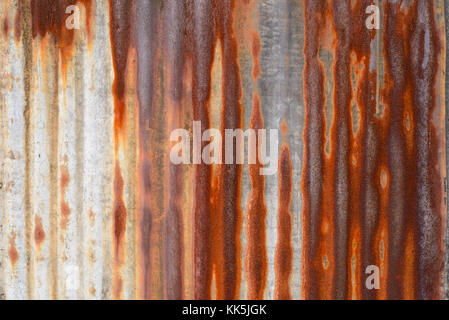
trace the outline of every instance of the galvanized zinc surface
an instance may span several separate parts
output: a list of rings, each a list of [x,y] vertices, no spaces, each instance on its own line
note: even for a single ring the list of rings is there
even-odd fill
[[[2,0],[0,6],[0,295],[4,299],[437,299],[447,297],[448,281],[447,271],[446,140],[446,63],[445,0]],[[208,144],[224,138],[217,152],[225,158],[227,129],[275,129],[276,136],[257,137],[255,150],[244,140],[231,146],[231,161],[202,162]],[[186,148],[193,157],[191,164],[173,163],[171,155],[178,142],[170,138],[177,129],[186,129],[189,137],[216,132],[214,139],[194,141]],[[267,145],[276,146],[277,158],[260,156],[249,162],[247,155],[263,153]],[[378,268],[378,288],[370,287],[370,277]],[[379,11],[379,29],[367,25],[376,22],[376,7]],[[245,161],[238,162],[238,153],[243,145]],[[260,174],[271,165],[275,174]],[[195,151],[203,150],[203,157],[195,160]]]

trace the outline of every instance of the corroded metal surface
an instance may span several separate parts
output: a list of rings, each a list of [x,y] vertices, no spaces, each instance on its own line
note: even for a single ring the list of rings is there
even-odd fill
[[[448,287],[446,242],[446,127],[445,92],[446,46],[444,1],[412,0],[108,0],[5,0],[0,3],[0,297],[10,299],[431,299],[444,298]],[[195,133],[194,121],[201,121],[200,134],[213,127],[224,137],[226,129],[277,129],[278,155],[275,175],[260,175],[267,164],[260,160],[238,164],[235,145],[231,163],[176,164],[170,161],[172,131],[181,127]],[[366,28],[367,7],[374,4],[381,8],[380,30]],[[368,289],[366,267],[379,266],[380,289]],[[80,29],[67,28],[68,7],[75,5],[80,11]],[[194,148],[205,148],[209,141],[200,141]]]

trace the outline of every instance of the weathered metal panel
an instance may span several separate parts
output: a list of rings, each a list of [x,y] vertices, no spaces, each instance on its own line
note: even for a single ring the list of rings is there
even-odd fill
[[[3,0],[0,4],[0,297],[7,299],[433,299],[448,297],[446,179],[446,66],[445,3],[441,0],[132,0]],[[212,128],[223,145],[213,153],[223,155],[223,163],[206,163],[204,156],[195,160],[195,150],[206,148],[211,140],[191,142],[191,164],[176,164],[169,158],[177,142],[170,139],[175,129],[186,129],[191,138]],[[244,143],[244,163],[238,163],[236,145],[230,163],[226,163],[226,129],[276,129],[274,137],[254,136],[257,148]],[[370,289],[366,284],[368,266],[379,266],[380,289]],[[380,29],[368,29],[369,5],[380,8]],[[251,163],[247,152],[259,155],[266,146],[276,146],[278,157],[256,156]],[[274,165],[274,174],[260,174]],[[73,28],[79,9],[79,28]],[[201,121],[201,129],[196,133],[195,121]]]

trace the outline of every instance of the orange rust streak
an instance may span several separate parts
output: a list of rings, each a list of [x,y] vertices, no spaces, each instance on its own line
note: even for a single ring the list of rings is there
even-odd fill
[[[305,58],[304,81],[304,91],[306,112],[304,134],[304,164],[302,174],[302,192],[304,199],[303,216],[303,244],[304,248],[302,259],[302,296],[306,299],[317,299],[321,297],[320,291],[323,277],[322,252],[320,245],[320,223],[322,219],[326,219],[327,215],[323,211],[324,206],[329,206],[329,202],[323,203],[323,183],[330,180],[326,178],[324,167],[324,153],[321,144],[325,137],[324,116],[324,69],[318,58],[320,29],[323,16],[324,2],[320,1],[306,0],[304,5],[305,27],[305,41],[304,52]],[[329,263],[333,264],[332,258],[328,255]]]
[[[67,168],[65,165],[61,165],[60,168],[60,192],[61,204],[60,202],[61,217],[60,224],[62,229],[66,229],[71,209],[70,208],[65,198],[66,196],[67,188],[70,181],[70,176]]]
[[[115,77],[112,90],[114,97],[114,127],[115,157],[114,190],[113,225],[114,249],[114,269],[113,292],[115,298],[122,298],[123,281],[120,275],[120,270],[122,266],[124,252],[122,247],[122,243],[125,238],[127,209],[123,200],[124,183],[121,171],[119,156],[119,151],[124,143],[121,139],[124,134],[126,115],[125,88],[126,90],[126,74],[130,41],[130,24],[131,2],[118,0],[110,0],[110,27],[113,62]]]
[[[407,232],[405,248],[404,278],[403,289],[404,295],[403,293],[403,298],[407,300],[415,300],[415,290],[416,286],[415,281],[415,273],[416,267],[415,258],[416,252],[415,245],[414,232],[411,230]]]
[[[406,70],[409,57],[406,43],[408,36],[401,27],[405,23],[410,23],[404,19],[405,17],[397,4],[385,3],[385,9],[386,15],[384,41],[386,74],[387,84],[384,88],[387,102],[390,107],[388,111],[388,120],[389,124],[386,137],[387,144],[386,149],[386,163],[390,175],[389,182],[389,195],[387,209],[388,233],[388,244],[387,263],[388,267],[387,280],[387,298],[392,299],[402,299],[405,262],[405,232],[408,225],[414,225],[416,212],[413,204],[414,200],[408,197],[413,197],[416,182],[414,156],[409,159],[406,155],[406,141],[402,124],[405,104],[404,95],[409,84]],[[405,190],[405,183],[407,183],[407,190]]]
[[[165,248],[165,264],[164,268],[166,276],[165,281],[165,295],[166,299],[182,299],[183,295],[183,272],[184,270],[182,241],[183,237],[182,227],[183,221],[182,197],[183,185],[182,181],[184,165],[175,165],[170,162],[168,170],[168,182],[165,187],[168,201],[165,222],[165,234],[164,238]],[[184,6],[175,1],[166,1],[164,26],[169,26],[165,32],[165,55],[167,59],[164,70],[169,84],[166,93],[167,97],[163,100],[167,101],[167,119],[168,129],[167,136],[169,136],[171,131],[182,126],[183,108],[181,103],[183,94],[183,74],[185,57],[184,56],[184,35],[185,27],[183,22],[185,13]],[[172,145],[169,142],[167,151],[168,155]]]
[[[112,52],[115,75],[115,79],[113,84],[114,104],[114,126],[116,141],[118,141],[118,136],[124,128],[125,122],[126,107],[125,100],[126,74],[129,47],[130,45],[130,19],[131,3],[128,1],[110,0],[110,13],[111,19],[110,23]]]
[[[22,15],[22,11],[24,10],[24,6],[22,2],[19,2],[19,4],[14,22],[14,34],[15,40],[18,42],[20,40],[22,31],[21,21]]]
[[[264,194],[265,184],[265,179],[263,175],[260,175],[259,170],[263,167],[257,158],[256,164],[249,164],[249,173],[252,189],[249,197],[247,209],[248,228],[247,232],[248,238],[246,269],[248,281],[248,289],[247,298],[251,300],[258,300],[263,299],[264,291],[266,285],[267,273],[267,265],[266,238],[265,234],[266,224],[265,222],[267,211]],[[251,119],[250,128],[257,130],[263,129],[264,125],[259,96],[255,93]],[[255,143],[259,147],[259,138],[257,135]]]
[[[5,37],[7,37],[9,30],[9,26],[8,17],[5,17],[3,23],[3,33]]]
[[[408,170],[409,178],[416,178],[416,194],[411,194],[406,201],[416,200],[416,220],[413,220],[415,229],[414,247],[417,253],[413,266],[405,265],[418,269],[414,275],[415,287],[415,299],[440,299],[444,296],[441,287],[441,280],[444,262],[443,232],[442,228],[444,212],[443,202],[442,173],[439,168],[441,144],[441,139],[434,122],[434,111],[438,100],[436,92],[436,83],[439,66],[439,57],[443,50],[436,25],[434,6],[434,2],[419,0],[415,3],[414,14],[410,18],[410,25],[417,20],[416,28],[410,36],[411,40],[407,43],[410,47],[410,65],[408,69],[412,75],[409,79],[413,94],[414,112],[412,118],[415,135],[414,140],[416,151],[414,160],[416,165],[416,176]]]
[[[260,60],[259,62],[261,47],[260,38],[257,33],[255,33],[255,32],[251,34],[252,40],[252,54],[254,66],[253,67],[252,76],[254,80],[258,79],[261,74]]]
[[[350,169],[350,184],[349,227],[348,250],[347,267],[351,274],[348,278],[348,298],[354,299],[373,298],[373,290],[365,290],[365,277],[364,270],[367,266],[375,263],[372,253],[373,228],[376,222],[377,211],[375,207],[376,191],[373,186],[375,161],[376,155],[376,144],[373,117],[375,113],[375,98],[376,80],[375,73],[370,75],[369,67],[371,63],[370,59],[376,58],[370,56],[371,42],[375,34],[364,26],[366,16],[365,9],[368,4],[363,0],[358,0],[350,13],[353,20],[351,34],[351,60],[350,77],[354,72],[356,80],[356,93],[352,96],[351,105],[356,104],[359,117],[355,118],[355,114],[351,112],[350,149],[352,159]]]
[[[247,208],[248,223],[247,228],[248,240],[246,270],[248,280],[247,299],[263,299],[266,285],[267,275],[267,266],[266,237],[265,233],[266,225],[265,221],[267,212],[264,193],[265,185],[265,178],[259,172],[263,165],[260,164],[259,159],[256,159],[256,164],[249,164],[249,174],[252,188],[249,197]],[[253,100],[252,113],[250,123],[250,128],[257,131],[264,128],[264,124],[259,95],[255,91]],[[259,61],[261,48],[260,43],[260,39],[257,33],[252,33],[253,80],[256,81],[261,74]],[[256,136],[256,141],[250,141],[256,144],[255,154],[258,154],[259,140],[260,137]]]
[[[223,244],[221,268],[221,273],[220,277],[222,285],[218,288],[217,297],[225,299],[237,299],[240,285],[240,273],[241,263],[240,259],[241,245],[239,241],[242,216],[240,205],[240,191],[242,167],[236,160],[236,147],[234,144],[234,164],[227,164],[221,165],[218,175],[218,180],[222,191],[220,229]],[[235,2],[231,0],[214,0],[213,5],[215,9],[215,20],[218,38],[222,44],[223,68],[223,106],[221,118],[222,136],[225,136],[224,129],[236,129],[242,127],[241,82],[238,62],[237,43],[233,31],[233,18]],[[224,144],[222,154],[225,154]]]
[[[10,238],[9,244],[9,248],[8,252],[10,260],[11,266],[14,267],[15,267],[18,261],[19,255],[15,245],[15,240],[16,236],[15,233],[13,233]]]
[[[66,64],[73,52],[74,30],[66,27],[66,22],[72,13],[66,13],[67,7],[81,3],[83,4],[86,9],[86,22],[88,34],[90,33],[90,21],[92,0],[48,0],[44,1],[40,0],[31,0],[31,22],[33,39],[39,35],[43,38],[46,34],[50,33],[54,36],[61,55],[62,63],[62,67],[65,74]],[[16,39],[19,39],[21,33],[20,26],[20,18],[22,5],[20,3],[16,20],[15,33]]]
[[[219,251],[219,242],[215,241],[210,245],[212,238],[211,228],[214,221],[218,221],[220,214],[219,208],[215,208],[216,204],[213,198],[211,190],[212,186],[212,169],[210,165],[202,163],[194,165],[194,181],[195,185],[193,210],[195,231],[194,232],[194,272],[193,281],[195,286],[194,299],[209,299],[211,295],[211,287],[213,263],[217,266],[224,266],[213,259],[212,254]],[[189,6],[194,24],[187,34],[195,35],[192,40],[192,92],[193,120],[201,122],[201,136],[204,131],[210,128],[210,121],[207,107],[210,99],[211,67],[212,67],[215,38],[212,27],[214,22],[212,11],[212,3],[208,1],[197,1]],[[206,144],[202,141],[201,146],[201,151]],[[220,234],[218,227],[214,233]],[[214,216],[211,208],[214,204]]]
[[[333,238],[335,246],[333,254],[335,258],[335,272],[333,277],[334,285],[332,297],[336,299],[347,299],[350,277],[347,262],[350,255],[350,247],[349,228],[351,221],[350,209],[353,199],[350,190],[351,182],[350,169],[351,136],[350,129],[350,105],[352,88],[350,81],[350,33],[346,31],[351,24],[350,5],[347,0],[334,0],[331,8],[336,41],[334,66],[333,117],[331,137],[332,152],[330,165],[335,169],[332,179],[334,187],[332,197],[334,197],[333,218],[335,233]]]
[[[292,233],[292,217],[290,209],[292,197],[292,172],[293,168],[290,155],[290,150],[288,144],[284,143],[281,147],[278,172],[279,172],[279,206],[277,228],[278,237],[275,254],[275,286],[274,295],[275,299],[286,300],[291,298],[291,293],[289,283],[292,271],[292,264],[293,250],[291,241]]]

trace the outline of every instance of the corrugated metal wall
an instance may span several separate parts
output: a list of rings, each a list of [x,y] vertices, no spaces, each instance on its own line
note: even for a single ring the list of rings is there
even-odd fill
[[[443,0],[109,0],[2,0],[0,4],[0,298],[13,299],[177,299],[185,298],[254,299],[425,299],[444,298],[448,282],[446,268],[446,159],[445,98],[446,38]],[[178,127],[193,131],[193,121],[200,121],[204,129],[279,129],[277,174],[264,176],[257,173],[263,164],[204,164],[176,165],[170,162],[170,133]],[[366,8],[375,3],[381,10],[381,29],[366,28]],[[365,284],[369,264],[380,267],[380,290],[369,290]],[[80,9],[80,29],[69,30],[66,23],[74,11],[65,11],[72,4]]]

